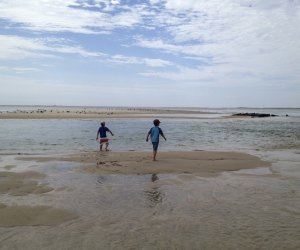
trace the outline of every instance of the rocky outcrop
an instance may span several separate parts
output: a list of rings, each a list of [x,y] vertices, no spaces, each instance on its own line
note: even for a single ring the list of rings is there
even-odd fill
[[[238,114],[233,114],[233,116],[239,116],[254,117],[274,117],[278,115],[263,113],[236,113]]]

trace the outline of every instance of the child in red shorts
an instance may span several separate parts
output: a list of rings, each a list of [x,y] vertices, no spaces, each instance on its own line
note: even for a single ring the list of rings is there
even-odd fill
[[[106,144],[105,150],[108,151],[109,139],[107,137],[106,132],[110,132],[113,137],[113,133],[105,126],[105,122],[101,122],[101,127],[99,127],[97,134],[96,140],[98,140],[100,134],[100,151],[102,151],[103,145],[104,144]]]

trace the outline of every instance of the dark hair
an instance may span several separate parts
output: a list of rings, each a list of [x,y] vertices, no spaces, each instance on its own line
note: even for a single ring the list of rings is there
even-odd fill
[[[101,122],[101,126],[105,126],[105,122]]]
[[[158,119],[155,119],[153,122],[153,123],[155,126],[159,126],[160,122]]]

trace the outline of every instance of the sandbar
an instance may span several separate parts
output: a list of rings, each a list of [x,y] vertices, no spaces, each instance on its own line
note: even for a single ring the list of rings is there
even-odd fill
[[[97,118],[101,119],[112,118],[156,118],[158,113],[160,118],[187,118],[196,119],[197,115],[210,114],[216,114],[211,112],[198,111],[179,109],[146,108],[79,108],[69,107],[71,108],[64,107],[57,108],[53,107],[47,107],[43,109],[30,110],[26,110],[4,111],[0,112],[0,119],[84,119]],[[188,117],[185,115],[196,115],[194,116]]]
[[[253,168],[271,166],[270,162],[264,161],[257,157],[246,153],[236,152],[202,151],[176,152],[158,152],[157,162],[152,160],[152,152],[112,152],[86,152],[77,154],[61,156],[51,156],[43,157],[39,156],[33,157],[31,156],[17,157],[21,160],[31,160],[47,162],[48,161],[64,161],[81,163],[80,171],[85,171],[91,173],[126,174],[156,174],[163,173],[186,174],[192,174],[202,176],[212,176],[217,175],[225,171],[235,171]]]

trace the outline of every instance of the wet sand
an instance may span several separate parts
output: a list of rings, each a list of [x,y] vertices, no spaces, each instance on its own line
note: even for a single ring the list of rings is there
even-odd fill
[[[158,161],[153,161],[149,152],[92,152],[61,156],[33,156],[17,157],[16,161],[27,161],[48,164],[52,162],[63,162],[80,163],[80,167],[74,168],[76,172],[82,172],[94,175],[112,174],[141,175],[152,174],[151,180],[154,182],[158,179],[157,174],[190,174],[196,176],[215,176],[225,171],[234,171],[265,166],[269,166],[270,162],[265,162],[254,156],[242,153],[230,152],[215,152],[200,151],[196,152],[159,152]],[[8,205],[0,203],[0,227],[5,227],[37,225],[55,225],[76,218],[75,212],[43,205],[32,206],[16,205]],[[46,174],[36,171],[9,172],[8,169],[12,170],[19,168],[14,165],[6,165],[2,168],[6,171],[0,171],[0,194],[6,194],[12,196],[41,195],[52,191],[55,189],[46,183],[39,183],[39,181],[46,178]],[[61,190],[67,189],[68,187],[58,189]]]
[[[92,173],[101,173],[136,174],[149,174],[154,173],[159,174],[164,173],[183,174],[181,173],[203,176],[216,175],[226,171],[235,171],[243,169],[247,169],[261,167],[270,165],[270,163],[261,160],[257,157],[245,153],[233,152],[221,152],[205,151],[183,152],[158,152],[157,162],[152,160],[151,152],[107,152],[90,152],[64,156],[40,157],[17,157],[21,160],[50,161],[58,160],[63,161],[78,162],[85,165],[80,169]]]
[[[54,226],[62,223],[66,221],[76,219],[77,215],[70,211],[62,209],[45,206],[20,206],[14,205],[8,206],[0,203],[0,227],[5,227],[28,226]]]
[[[299,227],[300,220],[299,213],[299,155],[289,154],[285,156],[275,153],[261,159],[249,154],[237,152],[195,151],[191,152],[159,152],[156,163],[152,161],[151,152],[82,152],[74,155],[0,156],[0,249],[146,249],[296,249],[300,242]]]
[[[70,211],[62,209],[50,207],[51,206],[38,206],[10,205],[0,203],[0,227],[30,226],[37,226],[56,225],[69,220],[77,218],[76,214]],[[52,191],[54,189],[47,185],[38,183],[37,179],[42,179],[46,177],[46,175],[42,173],[34,171],[29,171],[17,173],[5,171],[0,171],[0,195],[6,194],[12,196],[17,196],[17,197],[29,195],[38,195]],[[3,168],[7,169],[7,165]]]
[[[50,191],[53,189],[44,184],[40,184],[35,180],[43,177],[44,179],[45,175],[41,173],[33,171],[29,171],[20,173],[9,172],[5,171],[0,172],[0,194],[6,193],[12,195],[16,196],[30,194],[30,193],[35,194],[45,193]]]

